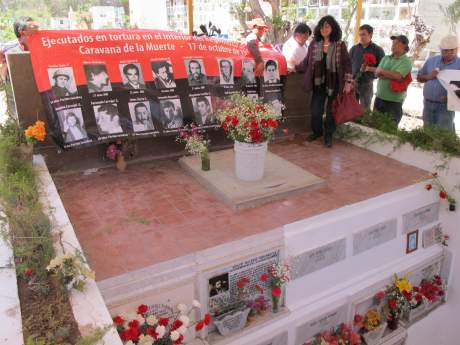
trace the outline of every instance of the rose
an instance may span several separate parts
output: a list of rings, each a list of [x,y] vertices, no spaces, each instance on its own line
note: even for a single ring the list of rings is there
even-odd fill
[[[448,194],[444,191],[440,191],[439,193],[439,197],[442,199],[446,199],[447,195]]]
[[[275,288],[272,288],[272,296],[275,297],[280,297],[281,295],[281,288],[277,287],[273,287]]]
[[[167,326],[169,322],[169,319],[164,317],[161,317],[158,322],[159,325],[162,326]]]
[[[432,185],[431,184],[427,184],[426,186],[425,184],[425,189],[429,191],[430,190],[432,189]]]
[[[205,324],[205,325],[209,325],[209,324],[211,321],[211,315],[207,313],[206,313],[204,318],[203,320]]]
[[[116,325],[124,325],[122,324],[126,321],[120,316],[115,316],[113,319],[113,323]]]
[[[363,59],[365,64],[368,65],[373,66],[371,65],[376,65],[377,61],[375,55],[370,53],[364,53],[363,55]]]
[[[266,282],[268,279],[269,278],[267,274],[263,274],[260,276],[260,280],[263,282]]]
[[[396,300],[392,299],[391,298],[388,302],[388,304],[390,308],[390,309],[395,310],[397,306]]]
[[[383,299],[385,295],[386,294],[382,291],[379,291],[375,296],[376,299],[379,304],[382,299],[383,301]]]
[[[203,329],[205,325],[204,321],[199,321],[195,326],[196,331],[199,331]]]
[[[148,306],[143,304],[142,304],[138,306],[137,313],[141,315],[144,315],[148,310]]]

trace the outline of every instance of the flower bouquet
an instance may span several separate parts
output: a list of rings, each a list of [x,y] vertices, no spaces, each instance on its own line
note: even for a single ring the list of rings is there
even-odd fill
[[[189,316],[193,309],[199,309],[201,304],[197,301],[193,301],[190,308],[183,304],[179,304],[174,310],[170,307],[170,316],[164,316],[155,315],[154,311],[146,305],[142,305],[138,306],[137,313],[128,320],[121,316],[117,316],[113,318],[113,322],[117,330],[120,337],[125,345],[178,345],[182,344],[190,329],[193,328],[197,331],[201,330],[211,322],[211,318],[209,314],[205,314],[204,318],[196,322],[192,322]]]
[[[385,313],[387,318],[387,322],[388,328],[395,331],[398,327],[401,316],[407,313],[410,308],[410,305],[405,296],[405,294],[409,294],[412,290],[412,286],[406,277],[400,278],[395,274],[393,283],[386,288],[385,293]]]
[[[238,178],[248,181],[255,181],[262,178],[264,173],[265,159],[267,148],[267,143],[273,136],[275,131],[279,126],[282,115],[273,106],[254,101],[253,99],[245,96],[236,94],[231,96],[231,98],[225,101],[223,108],[217,114],[219,120],[221,125],[228,137],[234,140],[235,160],[235,171]]]
[[[108,159],[116,161],[116,166],[119,171],[124,171],[126,168],[127,164],[125,160],[124,153],[124,145],[122,141],[118,140],[117,142],[109,144],[107,147],[106,152],[106,156]]]
[[[375,67],[377,64],[377,60],[375,55],[371,53],[364,53],[363,56],[363,64],[361,68],[358,72],[355,77],[355,81],[359,81],[363,74],[366,66]]]
[[[201,160],[201,169],[204,171],[210,171],[209,148],[210,140],[206,140],[203,135],[199,131],[197,126],[191,125],[183,128],[179,130],[179,135],[176,139],[177,142],[186,143],[185,149],[188,153],[200,156]]]
[[[25,140],[26,138],[26,143],[21,143],[18,148],[18,154],[19,158],[28,161],[32,160],[33,152],[33,144],[37,142],[44,142],[46,135],[46,130],[44,121],[37,120],[34,125],[29,126],[24,132]]]
[[[272,301],[272,309],[273,313],[277,313],[279,310],[280,301],[282,294],[282,289],[285,284],[290,281],[290,266],[286,263],[275,263],[270,266],[268,270],[268,274],[263,274],[260,278],[261,281],[266,283],[269,287],[271,291]]]
[[[371,345],[377,343],[383,335],[386,328],[386,323],[382,321],[381,314],[377,308],[370,308],[362,317],[359,313],[354,316],[354,325],[358,328],[359,332],[363,337],[367,345]]]
[[[361,345],[361,340],[360,335],[351,330],[346,324],[343,323],[330,332],[325,330],[315,337],[313,341],[302,344],[304,345]]]

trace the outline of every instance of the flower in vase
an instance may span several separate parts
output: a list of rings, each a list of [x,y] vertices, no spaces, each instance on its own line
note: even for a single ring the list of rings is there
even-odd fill
[[[273,289],[272,287],[271,293],[272,291],[272,296],[275,297],[280,297],[282,292],[281,288],[279,287],[274,287]]]

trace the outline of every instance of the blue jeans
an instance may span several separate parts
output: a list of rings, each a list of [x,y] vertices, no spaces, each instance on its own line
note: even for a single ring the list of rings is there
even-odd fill
[[[335,124],[332,112],[332,102],[335,97],[333,95],[332,97],[328,96],[325,89],[314,89],[311,102],[311,125],[313,133],[318,136],[323,136],[323,115],[326,111],[326,118],[324,123],[325,135],[331,137],[335,130]],[[326,110],[325,112],[325,105],[327,99]]]
[[[425,99],[424,102],[423,117],[424,125],[435,125],[448,130],[455,130],[454,126],[454,122],[455,112],[447,110],[447,103],[433,102]]]
[[[391,116],[398,125],[403,115],[402,104],[401,102],[397,102],[387,101],[376,97],[375,101],[374,102],[374,111],[378,111],[378,112],[387,114]]]

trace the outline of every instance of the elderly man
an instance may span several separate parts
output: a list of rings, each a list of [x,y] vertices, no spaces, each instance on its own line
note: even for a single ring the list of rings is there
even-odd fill
[[[247,48],[254,58],[256,63],[255,70],[255,75],[261,75],[264,69],[264,63],[259,50],[259,46],[262,42],[263,37],[265,33],[268,29],[268,27],[265,23],[262,18],[256,18],[251,21],[247,23],[252,30],[252,31],[246,38]]]
[[[440,43],[441,55],[434,56],[428,59],[418,74],[417,79],[420,83],[425,83],[423,91],[424,99],[423,120],[425,125],[435,125],[450,130],[454,130],[454,122],[455,112],[447,110],[447,92],[437,78],[439,71],[444,70],[460,70],[460,58],[457,56],[458,52],[458,37],[450,35],[443,38]]]
[[[295,66],[301,63],[306,56],[308,51],[307,41],[310,36],[312,32],[309,26],[305,23],[301,23],[296,26],[294,31],[293,36],[286,41],[283,46],[282,52],[286,59],[287,63],[287,67],[289,72],[295,72]]]
[[[63,69],[57,69],[54,73],[52,78],[54,79],[54,84],[52,87],[52,94],[54,98],[58,98],[65,97],[74,96],[78,93],[74,92],[71,92],[68,87],[69,86],[70,76],[68,72]]]
[[[391,86],[394,85],[393,81],[403,84],[412,70],[412,62],[406,54],[409,49],[408,45],[409,43],[408,38],[403,34],[398,36],[391,36],[392,44],[391,50],[392,54],[384,57],[379,64],[378,67],[366,66],[364,72],[372,72],[379,78],[377,86],[377,92],[373,110],[391,115],[398,125],[403,115],[402,106],[405,99],[407,87],[403,87],[399,90]]]

